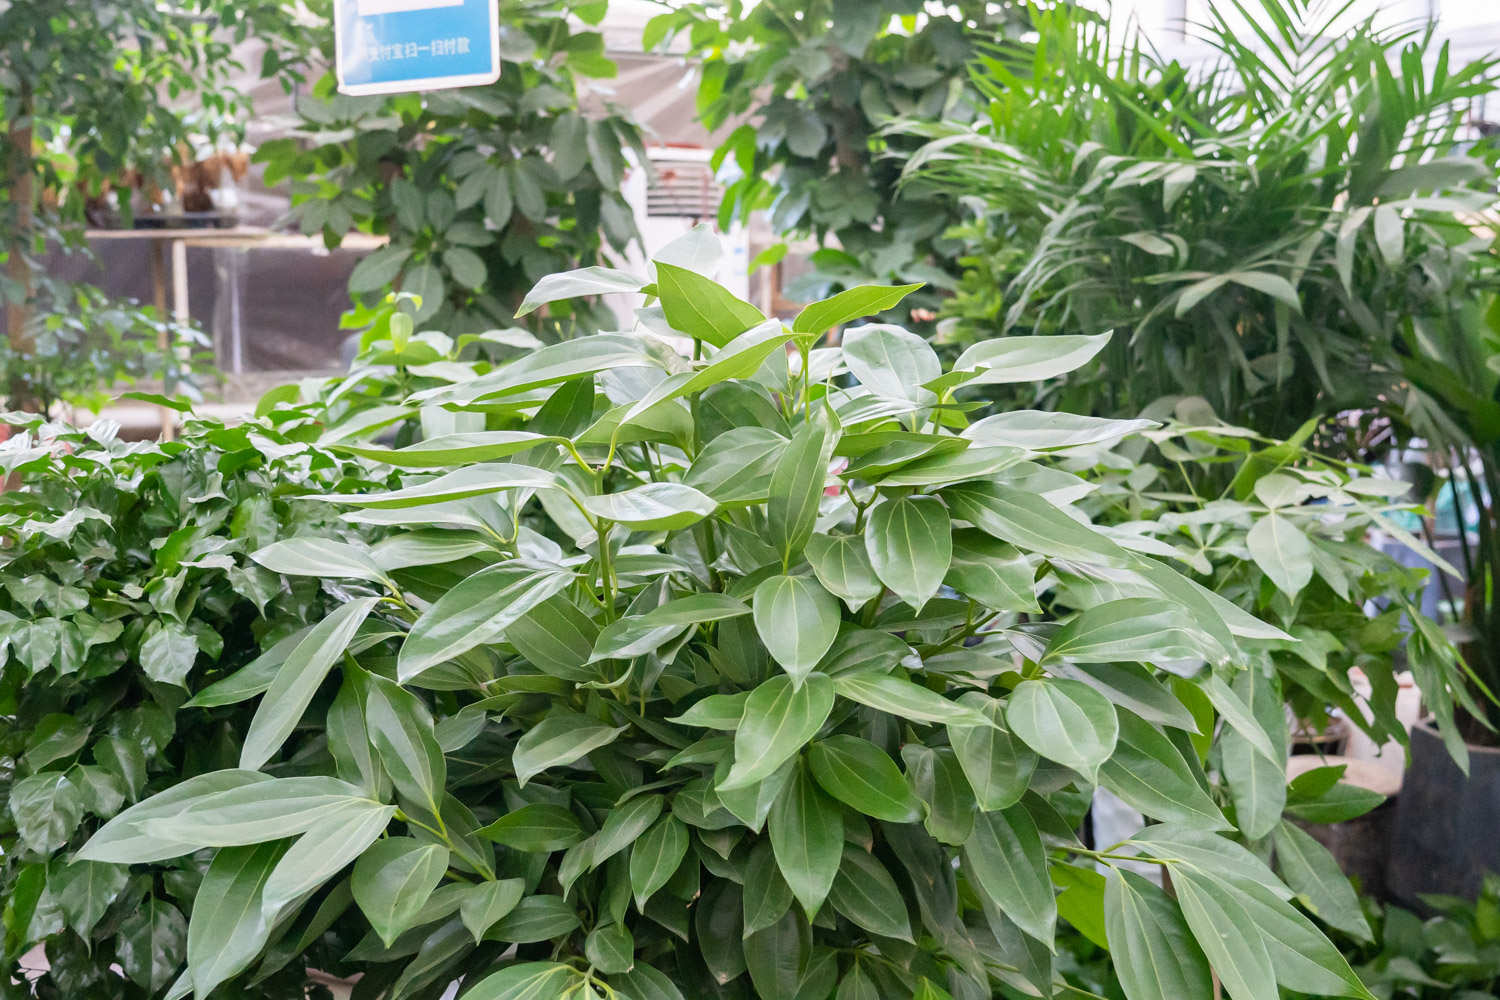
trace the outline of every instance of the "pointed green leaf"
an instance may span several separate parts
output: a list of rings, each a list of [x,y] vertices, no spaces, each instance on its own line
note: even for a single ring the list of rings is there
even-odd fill
[[[656,261],[658,295],[667,321],[675,330],[721,348],[742,333],[763,322],[766,317],[755,307],[737,298],[716,282],[693,271],[662,261]]]
[[[286,847],[280,843],[269,843],[255,846],[225,848],[216,854],[198,889],[188,924],[187,947],[188,973],[194,994],[204,999],[219,985],[247,968],[267,942],[271,929],[262,909],[262,889]]]
[[[380,841],[364,853],[355,864],[351,882],[354,898],[376,932],[388,947],[411,926],[444,876],[449,863],[449,850],[441,845],[423,843],[409,837],[394,837]]]
[[[435,736],[435,727],[432,717],[420,699],[386,678],[370,675],[367,681],[365,713],[370,739],[386,772],[400,794],[417,802],[426,804],[433,813],[437,812],[446,781],[446,762]]]
[[[768,826],[772,847],[779,870],[806,913],[814,917],[828,894],[839,869],[843,848],[843,828],[842,817],[837,805],[820,790],[805,766],[798,765],[787,787],[771,809]]]
[[[838,873],[829,892],[828,902],[840,913],[858,926],[877,935],[912,942],[911,928],[905,900],[889,872],[876,858],[862,850],[851,848],[843,852]]]
[[[981,812],[976,815],[972,832],[963,849],[964,868],[977,889],[982,892],[1024,932],[1051,949],[1055,949],[1054,941],[1057,910],[1052,884],[1047,873],[1046,853],[1034,820],[1024,807],[1018,805],[999,812]]]
[[[1106,931],[1111,958],[1127,1000],[1162,1000],[1169,997],[1185,1000],[1212,1000],[1214,993],[1208,962],[1194,940],[1178,906],[1161,889],[1132,871],[1110,870],[1104,896]]]
[[[689,846],[689,838],[686,826],[671,814],[660,817],[632,847],[629,865],[631,887],[638,909],[644,910],[646,901],[670,880],[682,862]]]
[[[923,286],[919,283],[899,286],[862,285],[847,289],[829,298],[807,305],[794,319],[793,328],[798,334],[819,334],[857,319],[877,314],[894,308],[908,295]]]
[[[1019,801],[1027,789],[1038,761],[1036,753],[1003,726],[1003,703],[972,691],[961,697],[959,702],[980,712],[989,720],[990,725],[966,726],[948,723],[949,742],[982,810],[991,811],[1005,809]]]
[[[867,553],[878,577],[898,597],[918,612],[935,595],[950,567],[952,552],[952,527],[948,513],[942,502],[933,497],[916,496],[878,504],[872,512],[865,533]]]
[[[1006,707],[1006,720],[1012,732],[1041,756],[1071,768],[1093,780],[1099,767],[1113,752],[1118,734],[1118,724],[1114,706],[1102,695],[1078,681],[1050,678],[1025,681],[1012,692]]]
[[[829,650],[838,634],[840,613],[837,601],[814,580],[804,576],[772,576],[761,582],[754,591],[752,602],[754,623],[763,643],[772,656],[799,685]]]
[[[463,887],[459,905],[459,913],[464,926],[470,933],[475,943],[480,943],[487,931],[512,911],[521,900],[525,890],[525,881],[519,878],[510,878]]]
[[[544,803],[532,803],[508,813],[492,823],[476,831],[478,836],[522,852],[549,852],[565,849],[585,840],[585,834],[579,821],[573,813],[562,806]]]
[[[589,753],[614,741],[627,727],[610,727],[582,714],[563,712],[548,716],[525,733],[517,743],[512,760],[518,783],[523,786],[534,776],[552,767],[570,765]]]
[[[814,743],[810,749],[808,759],[812,774],[823,790],[860,813],[889,822],[910,823],[920,817],[920,805],[901,772],[886,753],[873,744],[856,736],[842,734]]]

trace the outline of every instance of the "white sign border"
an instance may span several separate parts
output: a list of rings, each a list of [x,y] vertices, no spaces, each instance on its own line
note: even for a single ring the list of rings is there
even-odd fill
[[[348,96],[359,96],[422,92],[492,84],[501,77],[501,62],[499,48],[499,0],[489,0],[490,42],[491,67],[488,72],[453,76],[431,77],[350,85],[345,80],[342,38],[344,30],[344,11],[346,4],[343,0],[334,0],[335,26],[335,67],[338,92]]]

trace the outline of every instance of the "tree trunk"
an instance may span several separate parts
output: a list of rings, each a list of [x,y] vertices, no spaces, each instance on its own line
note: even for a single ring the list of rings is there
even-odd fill
[[[30,298],[32,290],[31,268],[27,260],[34,222],[34,175],[32,158],[34,101],[30,84],[24,81],[20,85],[17,103],[17,114],[7,132],[8,172],[10,198],[15,207],[14,228],[7,247],[7,275],[21,291],[21,301],[7,301],[4,312],[7,337],[13,357],[29,355],[34,347],[27,327],[30,316]],[[7,404],[10,409],[24,409],[31,401],[21,374],[12,372]]]

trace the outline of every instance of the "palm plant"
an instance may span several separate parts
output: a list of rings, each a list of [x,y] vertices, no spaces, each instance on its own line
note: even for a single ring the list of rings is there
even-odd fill
[[[1467,283],[1479,247],[1460,218],[1485,206],[1494,175],[1491,149],[1465,150],[1461,139],[1466,102],[1493,88],[1495,63],[1484,59],[1455,69],[1431,30],[1383,30],[1368,20],[1341,31],[1351,4],[1258,0],[1251,36],[1216,14],[1196,31],[1218,56],[1201,74],[1151,52],[1137,35],[1115,40],[1099,18],[1065,8],[1035,12],[1036,46],[997,46],[975,64],[976,86],[991,99],[988,116],[974,126],[899,124],[933,140],[906,164],[907,176],[979,196],[985,211],[966,231],[975,247],[965,288],[951,306],[947,336],[968,341],[981,330],[1042,333],[1115,328],[1119,334],[1103,368],[1045,389],[1047,405],[1135,413],[1164,396],[1204,396],[1214,409],[1271,436],[1288,437],[1307,421],[1394,396],[1400,383],[1398,356],[1413,316],[1442,314]]]

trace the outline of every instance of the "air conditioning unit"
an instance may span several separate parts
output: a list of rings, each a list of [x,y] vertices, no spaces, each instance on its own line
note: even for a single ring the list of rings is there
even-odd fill
[[[645,244],[645,255],[632,246],[629,264],[637,273],[644,273],[646,262],[661,248],[701,223],[717,228],[717,217],[723,192],[709,163],[711,151],[702,147],[648,147],[649,170],[633,162],[625,180],[623,194],[634,211],[636,223]],[[749,298],[749,238],[745,227],[736,224],[727,232],[719,233],[725,251],[716,280],[740,298]]]

